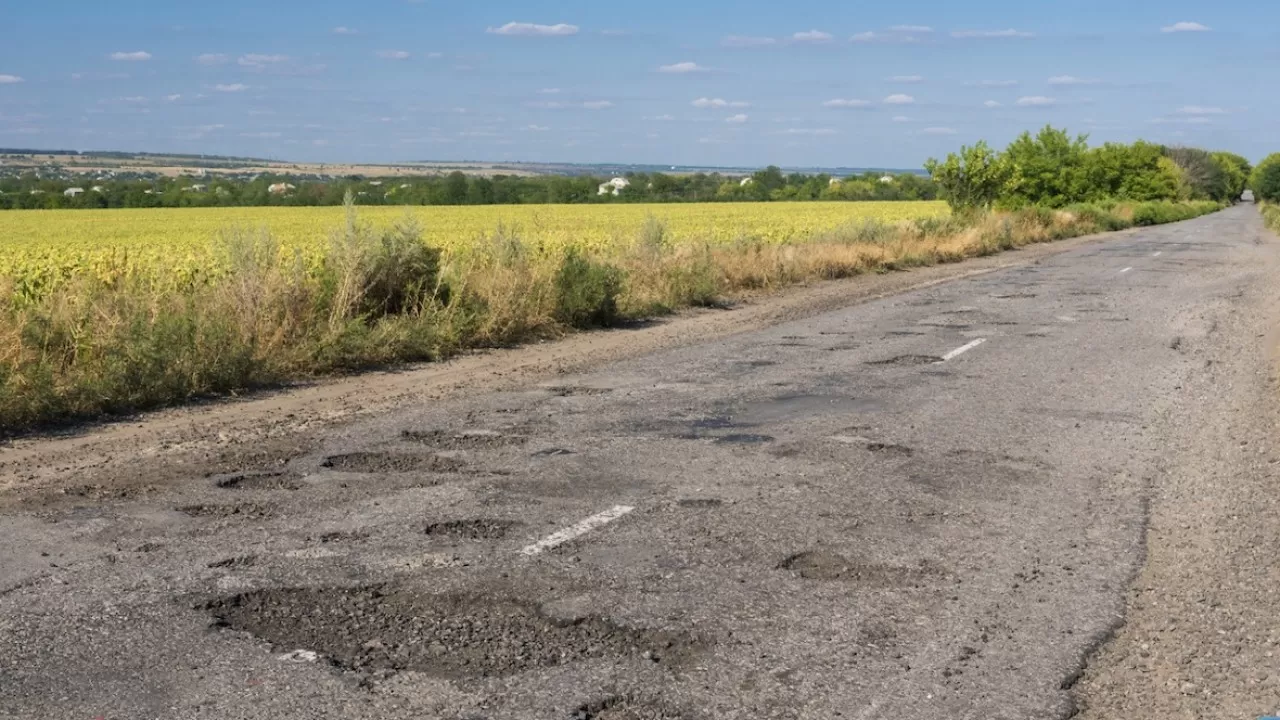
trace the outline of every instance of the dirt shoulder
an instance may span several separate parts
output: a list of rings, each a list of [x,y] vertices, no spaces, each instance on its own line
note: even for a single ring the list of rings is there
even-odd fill
[[[577,334],[555,341],[467,354],[446,362],[416,365],[392,371],[364,373],[226,400],[144,414],[128,420],[80,426],[64,433],[11,440],[0,448],[0,495],[17,488],[40,489],[76,471],[101,471],[145,458],[191,456],[191,461],[215,463],[220,455],[255,451],[265,443],[294,447],[305,444],[312,434],[336,424],[381,413],[401,405],[426,402],[478,390],[490,392],[526,386],[548,377],[585,370],[667,348],[712,340],[939,283],[1028,264],[1080,246],[1127,236],[1137,229],[1035,245],[993,256],[901,272],[855,277],[742,298],[730,309],[704,309],[687,311],[632,328]]]

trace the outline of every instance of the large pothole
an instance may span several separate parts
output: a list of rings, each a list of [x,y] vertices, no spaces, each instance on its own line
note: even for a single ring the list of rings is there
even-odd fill
[[[362,586],[350,588],[286,588],[254,591],[208,602],[204,607],[220,626],[248,632],[272,643],[279,650],[305,649],[321,654],[340,667],[351,670],[411,670],[444,677],[498,676],[603,657],[632,657],[655,663],[677,663],[688,657],[698,644],[685,633],[630,628],[593,615],[567,622],[546,616],[533,603],[456,595],[434,595],[395,586]]]
[[[432,454],[387,453],[381,452],[357,452],[328,457],[322,464],[323,467],[343,472],[360,473],[401,473],[424,472],[455,472],[465,465],[461,460]]]
[[[425,527],[425,534],[429,536],[468,540],[502,539],[514,528],[521,526],[521,522],[488,518],[479,518],[445,521],[433,523]]]

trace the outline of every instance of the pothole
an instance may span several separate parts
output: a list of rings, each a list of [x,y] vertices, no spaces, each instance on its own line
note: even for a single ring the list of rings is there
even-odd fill
[[[362,473],[454,472],[461,468],[464,464],[461,460],[430,454],[416,454],[369,452],[358,452],[327,457],[322,464],[323,467],[343,472]]]
[[[473,540],[500,539],[506,536],[510,530],[523,525],[519,522],[505,520],[483,518],[446,521],[433,523],[425,527],[425,534],[429,536]]]
[[[1015,292],[1013,293],[1006,293],[993,295],[994,298],[999,299],[1030,299],[1038,297],[1036,293],[1022,292]]]
[[[684,498],[677,501],[679,507],[691,509],[708,509],[722,507],[723,501],[717,498]]]
[[[302,488],[303,484],[296,478],[281,472],[244,472],[222,477],[215,482],[217,488],[231,490],[276,490],[295,491]]]
[[[751,434],[732,434],[718,437],[714,440],[715,444],[757,444],[773,442],[775,438],[769,435]]]
[[[905,567],[856,561],[830,551],[813,550],[797,553],[787,557],[778,565],[778,569],[786,570],[801,578],[813,580],[855,582],[875,587],[886,588],[919,586],[927,580],[942,575],[938,571],[923,565],[919,567]]]
[[[443,677],[490,677],[606,657],[629,658],[663,664],[678,664],[696,650],[697,644],[688,634],[626,627],[603,618],[592,616],[561,622],[539,612],[533,603],[456,595],[434,595],[398,587],[361,586],[350,588],[292,588],[260,590],[214,600],[203,606],[219,626],[248,632],[273,644],[278,652],[304,648],[323,655],[339,667],[351,670],[410,670]]]
[[[580,706],[569,715],[569,720],[688,720],[691,716],[655,703],[647,701],[631,696],[611,696],[606,698]]]
[[[213,562],[206,564],[209,569],[225,569],[251,567],[257,564],[258,558],[256,555],[246,555],[244,556],[233,557]]]
[[[898,444],[878,442],[871,442],[866,445],[867,450],[874,453],[881,453],[905,457],[909,457],[914,454],[914,450],[910,447]]]
[[[544,388],[557,396],[563,397],[586,396],[596,396],[611,393],[613,389],[582,386],[555,386]]]
[[[177,510],[192,517],[201,518],[230,519],[230,518],[257,519],[269,518],[274,515],[274,510],[268,506],[255,503],[239,503],[235,504],[197,504],[178,507]]]
[[[725,416],[714,416],[693,421],[690,427],[700,430],[704,429],[708,430],[727,429],[737,427],[732,418]]]
[[[319,542],[323,544],[329,544],[351,542],[357,542],[368,538],[370,533],[363,531],[331,531],[320,534],[318,537]]]
[[[401,433],[403,439],[424,444],[438,449],[451,450],[469,450],[495,448],[519,445],[527,442],[528,438],[522,435],[506,434],[490,430],[474,430],[452,433],[439,430],[422,431],[406,430]]]
[[[777,361],[765,360],[749,360],[739,362],[738,364],[753,368],[768,367],[778,365]]]
[[[549,448],[537,451],[531,454],[531,457],[557,457],[577,454],[577,452],[573,450],[562,448]]]
[[[866,362],[867,365],[890,366],[909,366],[933,364],[943,362],[941,357],[929,355],[908,354],[893,357],[885,360],[873,361]]]

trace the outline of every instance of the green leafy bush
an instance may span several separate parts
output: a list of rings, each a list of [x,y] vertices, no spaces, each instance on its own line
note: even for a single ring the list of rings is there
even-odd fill
[[[575,247],[566,252],[556,277],[556,299],[555,316],[558,321],[568,326],[576,328],[608,327],[616,324],[620,316],[617,301],[623,290],[624,274],[619,268],[587,258]]]
[[[1280,202],[1280,152],[1269,156],[1260,163],[1253,171],[1250,182],[1251,187],[1257,200],[1267,202]]]

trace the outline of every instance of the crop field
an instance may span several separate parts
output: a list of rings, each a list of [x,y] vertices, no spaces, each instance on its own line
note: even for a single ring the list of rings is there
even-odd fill
[[[426,242],[452,255],[463,254],[502,227],[531,247],[555,251],[571,245],[596,252],[631,243],[650,216],[663,223],[670,241],[727,244],[743,238],[780,244],[798,241],[844,225],[871,220],[892,222],[949,213],[945,202],[812,202],[804,203],[717,203],[674,205],[563,205],[404,207],[373,206],[359,208],[360,220],[383,226],[411,216],[420,224]],[[0,213],[0,277],[64,279],[80,272],[117,272],[124,268],[181,271],[210,262],[207,250],[218,234],[232,228],[266,229],[285,247],[296,248],[311,258],[323,251],[328,235],[344,223],[342,207],[235,207],[231,208],[18,211]]]

